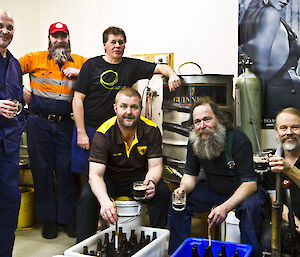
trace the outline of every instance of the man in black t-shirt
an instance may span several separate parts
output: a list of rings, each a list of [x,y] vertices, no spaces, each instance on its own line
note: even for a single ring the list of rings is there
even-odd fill
[[[133,58],[123,57],[126,41],[126,36],[122,28],[110,27],[103,32],[103,43],[105,51],[105,55],[94,57],[86,61],[81,70],[77,81],[73,88],[75,92],[73,102],[73,109],[76,126],[73,131],[72,154],[72,172],[88,175],[88,159],[91,141],[96,130],[102,123],[114,115],[113,105],[115,97],[119,90],[126,87],[130,87],[140,79],[151,79],[154,73],[159,73],[169,77],[169,86],[170,90],[175,90],[181,83],[179,78],[170,66],[163,64],[157,64],[148,62]]]
[[[182,178],[179,187],[173,192],[179,195],[183,192],[187,193],[187,202],[185,210],[182,212],[175,211],[170,206],[168,216],[168,223],[170,231],[169,250],[169,254],[173,253],[185,239],[191,235],[191,217],[194,211],[201,212],[211,211],[208,217],[209,226],[221,224],[225,219],[229,211],[236,209],[236,217],[240,220],[241,242],[251,244],[254,248],[252,254],[256,257],[261,256],[261,252],[259,240],[264,211],[264,205],[266,197],[266,193],[261,187],[257,185],[257,179],[253,165],[253,156],[251,144],[246,135],[241,131],[231,127],[231,122],[225,120],[228,116],[224,113],[207,97],[202,97],[192,107],[190,120],[193,124],[194,128],[190,134],[187,150],[187,159],[185,169],[185,173]],[[207,178],[206,182],[197,183],[196,180],[201,167],[204,171]]]
[[[275,189],[276,179],[275,174],[279,172],[282,173],[282,180],[294,180],[290,190],[292,203],[292,210],[295,214],[296,238],[300,239],[300,220],[299,222],[300,214],[300,111],[294,108],[286,108],[279,113],[276,118],[275,128],[280,145],[274,155],[270,156],[269,161],[272,173],[268,173],[264,175],[264,186],[268,191],[272,204],[276,198],[276,193]],[[289,222],[288,217],[288,208],[286,204],[287,202],[285,190],[282,190],[283,207],[282,218],[285,222]]]

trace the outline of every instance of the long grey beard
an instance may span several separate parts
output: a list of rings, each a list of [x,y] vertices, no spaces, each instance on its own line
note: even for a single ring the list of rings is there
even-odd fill
[[[59,44],[61,45],[51,45],[49,49],[49,52],[51,56],[56,62],[64,64],[62,63],[64,63],[68,60],[71,54],[71,50],[68,44],[63,44],[65,45]]]
[[[219,156],[224,151],[226,142],[226,127],[219,123],[218,122],[214,130],[211,135],[206,139],[201,138],[201,136],[193,129],[190,134],[190,138],[189,138],[192,143],[193,148],[194,152],[198,158],[211,160]]]

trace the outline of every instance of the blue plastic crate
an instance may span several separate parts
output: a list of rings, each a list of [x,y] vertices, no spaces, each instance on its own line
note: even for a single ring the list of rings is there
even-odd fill
[[[227,256],[229,257],[234,254],[234,251],[237,250],[239,251],[239,256],[242,257],[246,257],[250,256],[250,254],[253,248],[251,245],[236,243],[226,242],[214,240],[212,240],[211,243],[212,248],[213,256],[217,256],[221,249],[221,245],[224,244],[225,246]],[[173,254],[171,257],[190,257],[192,252],[192,248],[194,244],[197,244],[200,257],[204,256],[205,247],[209,245],[209,240],[207,239],[196,238],[190,237],[191,238],[187,238]]]

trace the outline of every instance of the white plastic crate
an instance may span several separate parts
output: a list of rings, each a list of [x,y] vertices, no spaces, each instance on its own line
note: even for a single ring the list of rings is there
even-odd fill
[[[147,245],[131,257],[161,257],[165,256],[166,241],[169,237],[169,231],[165,229],[161,229],[149,227],[140,226],[136,227],[123,225],[123,233],[126,233],[127,239],[129,239],[131,229],[134,229],[139,241],[140,233],[142,230],[145,231],[145,236],[150,235],[151,239],[154,231],[158,232],[157,233],[157,238],[153,241],[152,241]],[[103,242],[105,233],[109,233],[111,239],[111,232],[116,228],[111,227],[81,242],[66,250],[64,253],[65,256],[81,257],[86,256],[90,256],[88,255],[82,254],[83,246],[88,246],[89,251],[92,250],[96,250],[96,244],[99,237]]]

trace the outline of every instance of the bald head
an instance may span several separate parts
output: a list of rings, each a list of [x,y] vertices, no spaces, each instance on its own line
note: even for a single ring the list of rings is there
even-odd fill
[[[11,42],[13,38],[14,32],[14,21],[12,17],[6,10],[2,9],[0,9],[0,52],[5,58],[6,56],[6,49],[7,47]]]

